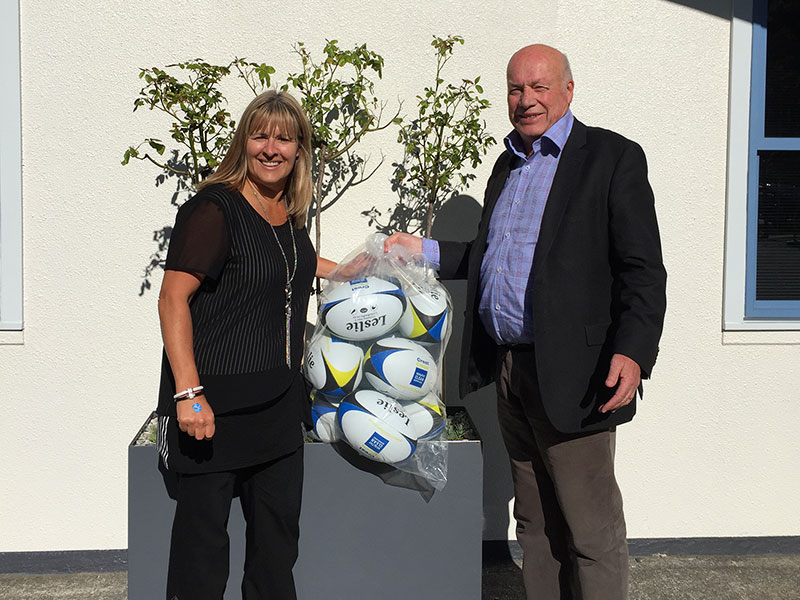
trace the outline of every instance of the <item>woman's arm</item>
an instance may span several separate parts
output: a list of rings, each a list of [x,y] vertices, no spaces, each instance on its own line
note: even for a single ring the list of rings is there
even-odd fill
[[[321,257],[317,257],[317,262],[316,277],[321,278],[327,278],[330,273],[337,267],[337,263],[328,259]]]
[[[364,251],[347,263],[339,264],[328,259],[317,257],[317,268],[316,277],[323,278],[339,281],[346,281],[362,275],[367,272],[369,268],[376,260],[367,253]]]
[[[192,339],[193,333],[189,301],[202,282],[203,276],[172,270],[166,270],[158,300],[158,308],[163,341],[174,377],[177,393],[200,384],[194,356]],[[203,395],[191,400],[181,400],[176,403],[177,416],[180,429],[199,440],[211,438],[215,433],[214,413]],[[200,410],[195,412],[194,403],[199,404]]]

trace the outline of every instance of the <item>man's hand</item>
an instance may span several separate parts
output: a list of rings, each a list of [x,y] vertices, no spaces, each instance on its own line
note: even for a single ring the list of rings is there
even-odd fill
[[[410,234],[398,232],[391,235],[384,241],[384,251],[388,253],[394,245],[400,245],[410,250],[411,254],[418,254],[422,252],[422,238],[414,236]]]
[[[599,407],[599,411],[602,413],[612,412],[630,403],[633,399],[641,381],[641,370],[638,364],[633,360],[628,357],[621,354],[615,354],[611,357],[609,372],[604,384],[610,388],[617,386],[616,392],[612,398],[607,402]]]
[[[215,420],[213,411],[207,402],[204,396],[198,396],[192,399],[179,400],[176,404],[176,408],[179,428],[190,436],[194,437],[198,440],[211,439],[215,432]],[[200,409],[197,412],[194,408],[195,403],[199,405]]]

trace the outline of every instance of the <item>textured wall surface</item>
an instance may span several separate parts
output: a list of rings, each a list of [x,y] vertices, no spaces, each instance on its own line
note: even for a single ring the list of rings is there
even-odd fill
[[[721,327],[723,272],[730,20],[664,0],[539,1],[526,5],[459,0],[396,3],[317,0],[274,2],[231,0],[223,4],[182,0],[132,2],[75,0],[69,3],[21,2],[24,233],[24,334],[0,346],[0,457],[0,551],[126,548],[127,445],[155,404],[161,346],[156,311],[157,286],[140,297],[141,274],[154,245],[151,232],[173,221],[169,186],[154,186],[155,169],[141,162],[121,167],[123,149],[166,125],[158,113],[130,110],[139,87],[138,69],[198,57],[221,63],[240,55],[276,66],[276,78],[299,67],[291,45],[301,39],[317,54],[327,37],[339,39],[343,47],[365,42],[387,60],[379,91],[392,111],[403,98],[406,112],[434,72],[430,36],[457,33],[467,38],[451,63],[450,77],[480,75],[494,107],[487,114],[488,127],[499,140],[509,128],[505,111],[505,63],[516,48],[539,40],[567,51],[576,80],[573,112],[584,122],[613,129],[640,142],[647,153],[669,275],[669,307],[659,360],[634,423],[619,429],[618,472],[625,496],[630,537],[800,535],[797,517],[800,405],[796,383],[800,378],[800,334],[754,332],[723,334]],[[323,254],[340,259],[370,232],[361,210],[392,204],[391,163],[402,155],[390,128],[357,148],[375,166],[383,155],[384,163],[370,181],[354,189],[323,218]],[[468,194],[480,201],[496,148],[482,165]],[[487,514],[486,537],[503,537],[508,526],[506,514]],[[243,110],[249,91],[233,85],[228,93],[234,115]],[[506,472],[487,475],[507,486]]]

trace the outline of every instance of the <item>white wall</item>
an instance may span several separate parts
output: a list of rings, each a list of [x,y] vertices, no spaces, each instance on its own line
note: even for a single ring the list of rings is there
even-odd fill
[[[800,535],[797,517],[800,407],[796,383],[800,376],[800,334],[781,332],[721,332],[730,21],[669,2],[542,0],[527,5],[470,0],[405,3],[311,0],[276,3],[232,0],[224,4],[185,1],[78,1],[21,4],[24,237],[24,334],[0,334],[0,423],[0,551],[126,548],[126,446],[155,404],[160,352],[155,290],[139,296],[140,275],[153,249],[152,231],[173,221],[169,189],[153,187],[155,169],[141,163],[119,166],[123,150],[165,124],[158,114],[130,109],[140,85],[137,69],[198,57],[222,63],[236,55],[273,64],[280,75],[298,67],[290,45],[302,39],[317,53],[326,38],[337,38],[344,47],[363,41],[387,59],[381,90],[393,108],[400,96],[409,107],[432,71],[431,36],[458,33],[467,39],[452,61],[452,77],[480,75],[494,105],[486,119],[498,140],[509,130],[504,107],[504,67],[509,56],[520,46],[541,40],[568,52],[576,79],[574,113],[585,122],[614,129],[640,142],[648,154],[669,274],[669,308],[659,361],[635,422],[620,429],[618,459],[631,537]],[[361,148],[375,160],[384,152],[387,161],[369,183],[355,189],[324,219],[324,254],[339,259],[369,232],[360,212],[374,203],[391,205],[390,164],[401,155],[389,130]],[[479,199],[494,157],[483,164],[470,194]],[[241,112],[248,94],[230,91],[232,113]]]

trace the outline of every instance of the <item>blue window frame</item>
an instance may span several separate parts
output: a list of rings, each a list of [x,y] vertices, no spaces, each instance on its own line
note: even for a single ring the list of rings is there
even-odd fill
[[[745,317],[749,319],[800,319],[800,52],[800,4],[795,0],[754,0],[753,22],[748,176],[746,286],[745,293]]]
[[[20,79],[19,24],[19,6],[17,0],[0,0],[0,102],[0,331],[23,330],[22,297],[22,225]]]

